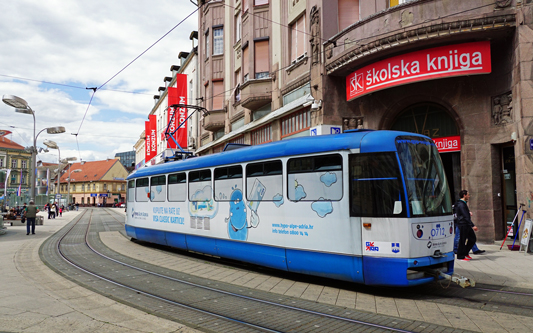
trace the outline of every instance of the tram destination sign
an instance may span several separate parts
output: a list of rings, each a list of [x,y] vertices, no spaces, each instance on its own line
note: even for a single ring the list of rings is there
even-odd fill
[[[366,94],[395,86],[422,81],[448,77],[491,73],[490,41],[477,42],[457,44],[422,50],[405,54],[382,60],[359,69],[346,77],[346,85],[347,101]]]

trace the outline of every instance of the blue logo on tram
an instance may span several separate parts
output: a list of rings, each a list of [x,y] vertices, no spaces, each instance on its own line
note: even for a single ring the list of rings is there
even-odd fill
[[[400,253],[400,243],[394,243],[390,244],[392,245],[392,252],[395,253]]]
[[[375,252],[379,252],[379,247],[374,245],[376,243],[374,242],[366,242],[366,251]]]

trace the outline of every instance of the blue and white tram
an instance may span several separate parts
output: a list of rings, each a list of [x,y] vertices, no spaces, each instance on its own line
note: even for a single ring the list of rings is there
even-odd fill
[[[238,149],[139,169],[128,178],[126,233],[131,237],[140,240],[289,271],[372,285],[413,286],[435,280],[435,272],[453,273],[454,264],[453,243],[454,232],[450,193],[435,143],[427,137],[407,132],[355,130],[341,134],[298,138]]]

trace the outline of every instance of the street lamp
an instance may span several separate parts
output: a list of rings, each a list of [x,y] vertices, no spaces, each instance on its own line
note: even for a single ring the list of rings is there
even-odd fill
[[[71,171],[71,167],[69,165],[69,169],[68,186],[67,203],[67,210],[69,206],[70,208],[70,190],[71,172],[72,172],[77,173],[81,172],[83,170],[79,169],[73,170]]]
[[[31,187],[30,200],[35,202],[35,198],[36,156],[37,151],[36,147],[36,143],[38,135],[46,129],[48,134],[57,134],[65,132],[65,128],[61,126],[53,127],[46,128],[40,131],[37,135],[35,134],[36,130],[35,114],[28,104],[25,100],[19,97],[12,95],[3,95],[2,100],[5,104],[15,108],[15,111],[19,113],[30,114],[33,116],[34,125],[33,132],[33,147],[31,153],[31,179],[30,177]]]
[[[56,195],[56,199],[57,199],[59,192],[61,165],[60,151],[59,147],[55,141],[49,140],[44,140],[43,143],[45,145],[49,148],[52,149],[57,149],[58,151],[58,162],[57,175],[58,179],[57,182]]]

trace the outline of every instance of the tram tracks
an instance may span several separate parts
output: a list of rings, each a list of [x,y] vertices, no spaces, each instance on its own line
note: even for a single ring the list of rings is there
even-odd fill
[[[318,331],[349,331],[366,330],[406,332],[422,331],[438,325],[368,313],[282,296],[218,282],[210,281],[178,272],[158,269],[105,249],[99,241],[98,233],[100,229],[123,228],[118,218],[115,228],[108,223],[97,223],[103,212],[112,215],[104,210],[90,210],[83,213],[69,225],[69,229],[59,233],[55,238],[45,243],[43,252],[50,252],[53,247],[57,258],[50,261],[50,266],[57,264],[56,270],[89,287],[110,297],[144,310],[197,328],[216,331],[232,331],[237,329],[247,331],[297,332]],[[65,267],[66,260],[75,267],[76,273]]]

